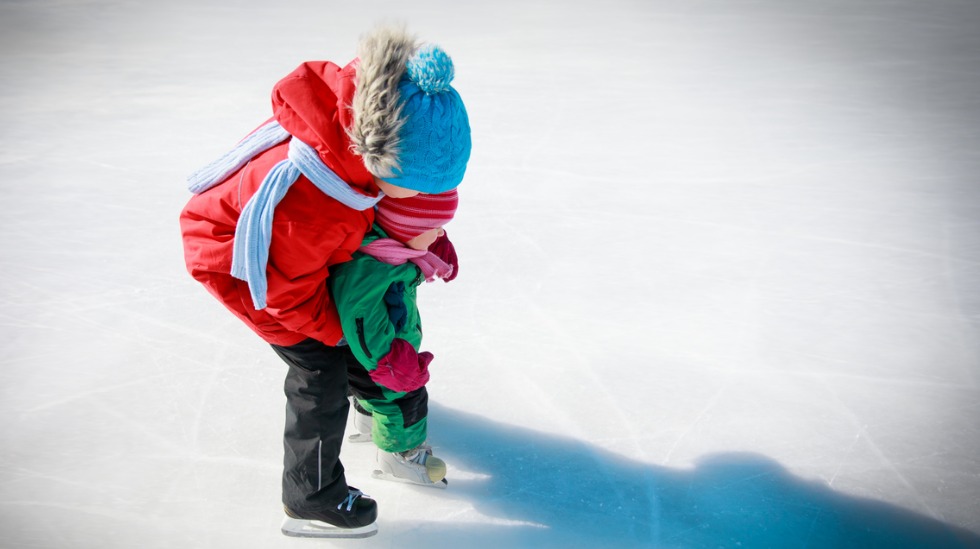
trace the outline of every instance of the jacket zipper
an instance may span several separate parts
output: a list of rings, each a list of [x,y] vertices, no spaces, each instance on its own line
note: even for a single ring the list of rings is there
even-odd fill
[[[365,354],[369,359],[373,359],[371,354],[367,347],[364,326],[364,318],[355,318],[356,325],[356,329],[360,345]]]

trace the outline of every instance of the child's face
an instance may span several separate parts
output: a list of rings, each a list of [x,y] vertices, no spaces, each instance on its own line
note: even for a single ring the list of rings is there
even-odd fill
[[[375,177],[374,180],[379,189],[388,197],[396,199],[401,198],[408,198],[420,194],[419,191],[397,186],[389,183],[379,178]]]
[[[427,250],[434,241],[445,233],[442,227],[431,229],[409,240],[406,244],[409,248],[422,251]]]

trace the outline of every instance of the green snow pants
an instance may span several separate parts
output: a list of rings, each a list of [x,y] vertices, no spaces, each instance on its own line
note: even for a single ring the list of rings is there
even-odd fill
[[[360,363],[348,364],[348,380],[351,393],[355,398],[356,407],[373,415],[372,440],[378,448],[387,452],[401,452],[413,449],[425,442],[427,435],[427,392],[425,387],[407,393],[393,391],[375,383],[370,377],[368,372]]]

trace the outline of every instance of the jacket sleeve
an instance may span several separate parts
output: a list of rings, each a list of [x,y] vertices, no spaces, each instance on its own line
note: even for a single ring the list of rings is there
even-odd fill
[[[375,268],[379,263],[367,258],[360,257],[352,261],[335,267],[331,285],[344,335],[355,356],[368,371],[376,370],[379,360],[390,352],[392,343],[397,335],[395,328],[390,319],[384,298],[389,286],[388,282]]]
[[[327,287],[330,264],[350,259],[350,240],[360,241],[360,235],[345,232],[342,225],[330,228],[291,221],[274,223],[267,270],[268,286],[266,311],[285,328],[333,346],[341,339],[342,332],[338,316]]]

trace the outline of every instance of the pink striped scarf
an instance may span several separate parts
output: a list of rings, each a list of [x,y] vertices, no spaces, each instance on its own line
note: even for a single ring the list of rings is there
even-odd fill
[[[419,267],[428,282],[432,282],[436,277],[444,278],[452,273],[453,267],[445,262],[436,255],[426,250],[415,250],[391,238],[380,238],[357,250],[371,256],[384,263],[395,265],[400,265],[410,261]]]

